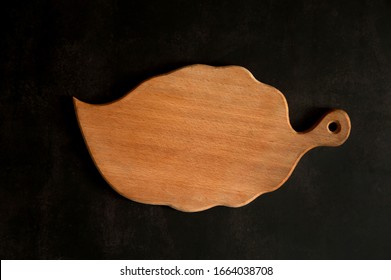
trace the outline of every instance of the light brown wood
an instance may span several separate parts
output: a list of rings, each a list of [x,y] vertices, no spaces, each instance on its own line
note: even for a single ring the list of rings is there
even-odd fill
[[[124,97],[112,103],[101,105],[91,105],[73,98],[80,127],[91,155],[98,169],[109,184],[120,194],[132,200],[144,203],[166,205],[182,211],[200,211],[219,205],[238,207],[248,203],[260,195],[277,189],[287,180],[299,160],[306,151],[318,146],[339,146],[348,138],[350,131],[350,121],[348,116],[343,110],[332,110],[327,114],[311,129],[303,133],[297,132],[290,126],[287,103],[282,93],[275,88],[257,81],[247,69],[237,66],[215,67],[204,65],[192,65],[146,81]]]

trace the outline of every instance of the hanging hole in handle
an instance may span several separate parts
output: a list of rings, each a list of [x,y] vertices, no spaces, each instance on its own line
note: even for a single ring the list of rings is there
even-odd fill
[[[336,134],[340,132],[341,130],[341,126],[339,122],[340,121],[332,121],[328,123],[327,128],[330,133]]]

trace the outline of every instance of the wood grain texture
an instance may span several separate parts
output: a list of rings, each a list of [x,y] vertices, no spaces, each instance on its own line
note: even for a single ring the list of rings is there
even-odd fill
[[[306,151],[318,146],[338,146],[345,142],[350,132],[350,121],[348,116],[343,110],[331,110],[311,129],[305,132],[298,133],[289,125],[288,106],[283,94],[273,87],[257,81],[249,71],[238,66],[215,67],[204,65],[192,65],[146,81],[124,97],[114,102],[102,105],[93,105],[82,102],[74,98],[74,103],[82,133],[94,162],[107,182],[120,194],[134,201],[151,204],[168,205],[176,209],[190,212],[203,210],[219,205],[238,207],[246,204],[262,194],[279,188],[288,178],[299,160]]]

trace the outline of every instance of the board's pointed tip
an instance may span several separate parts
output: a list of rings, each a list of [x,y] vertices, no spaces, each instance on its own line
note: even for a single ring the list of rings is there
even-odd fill
[[[74,96],[72,98],[74,107],[76,111],[79,109],[80,109],[89,105],[92,105],[82,101]]]
[[[81,103],[83,102],[74,96],[72,96],[73,103],[76,104]]]
[[[72,99],[74,107],[77,108],[78,105],[81,101],[74,96],[73,95]]]

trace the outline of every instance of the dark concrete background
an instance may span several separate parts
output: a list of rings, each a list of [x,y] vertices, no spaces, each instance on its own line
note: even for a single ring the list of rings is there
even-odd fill
[[[9,1],[1,3],[0,72],[0,254],[0,258],[109,259],[162,259],[166,258],[225,259],[387,259],[391,258],[391,125],[391,3],[386,1],[164,1],[65,1]],[[77,124],[72,103],[72,95],[92,104],[112,101],[122,96],[145,79],[193,63],[216,65],[240,65],[249,69],[260,81],[273,85],[284,93],[288,101],[293,126],[299,130],[309,127],[326,108],[342,108],[349,113],[352,123],[352,132],[349,140],[339,148],[318,148],[305,155],[286,184],[275,192],[261,196],[249,205],[238,209],[219,207],[199,213],[182,213],[166,207],[145,205],[129,201],[114,192],[99,174],[88,154]]]

